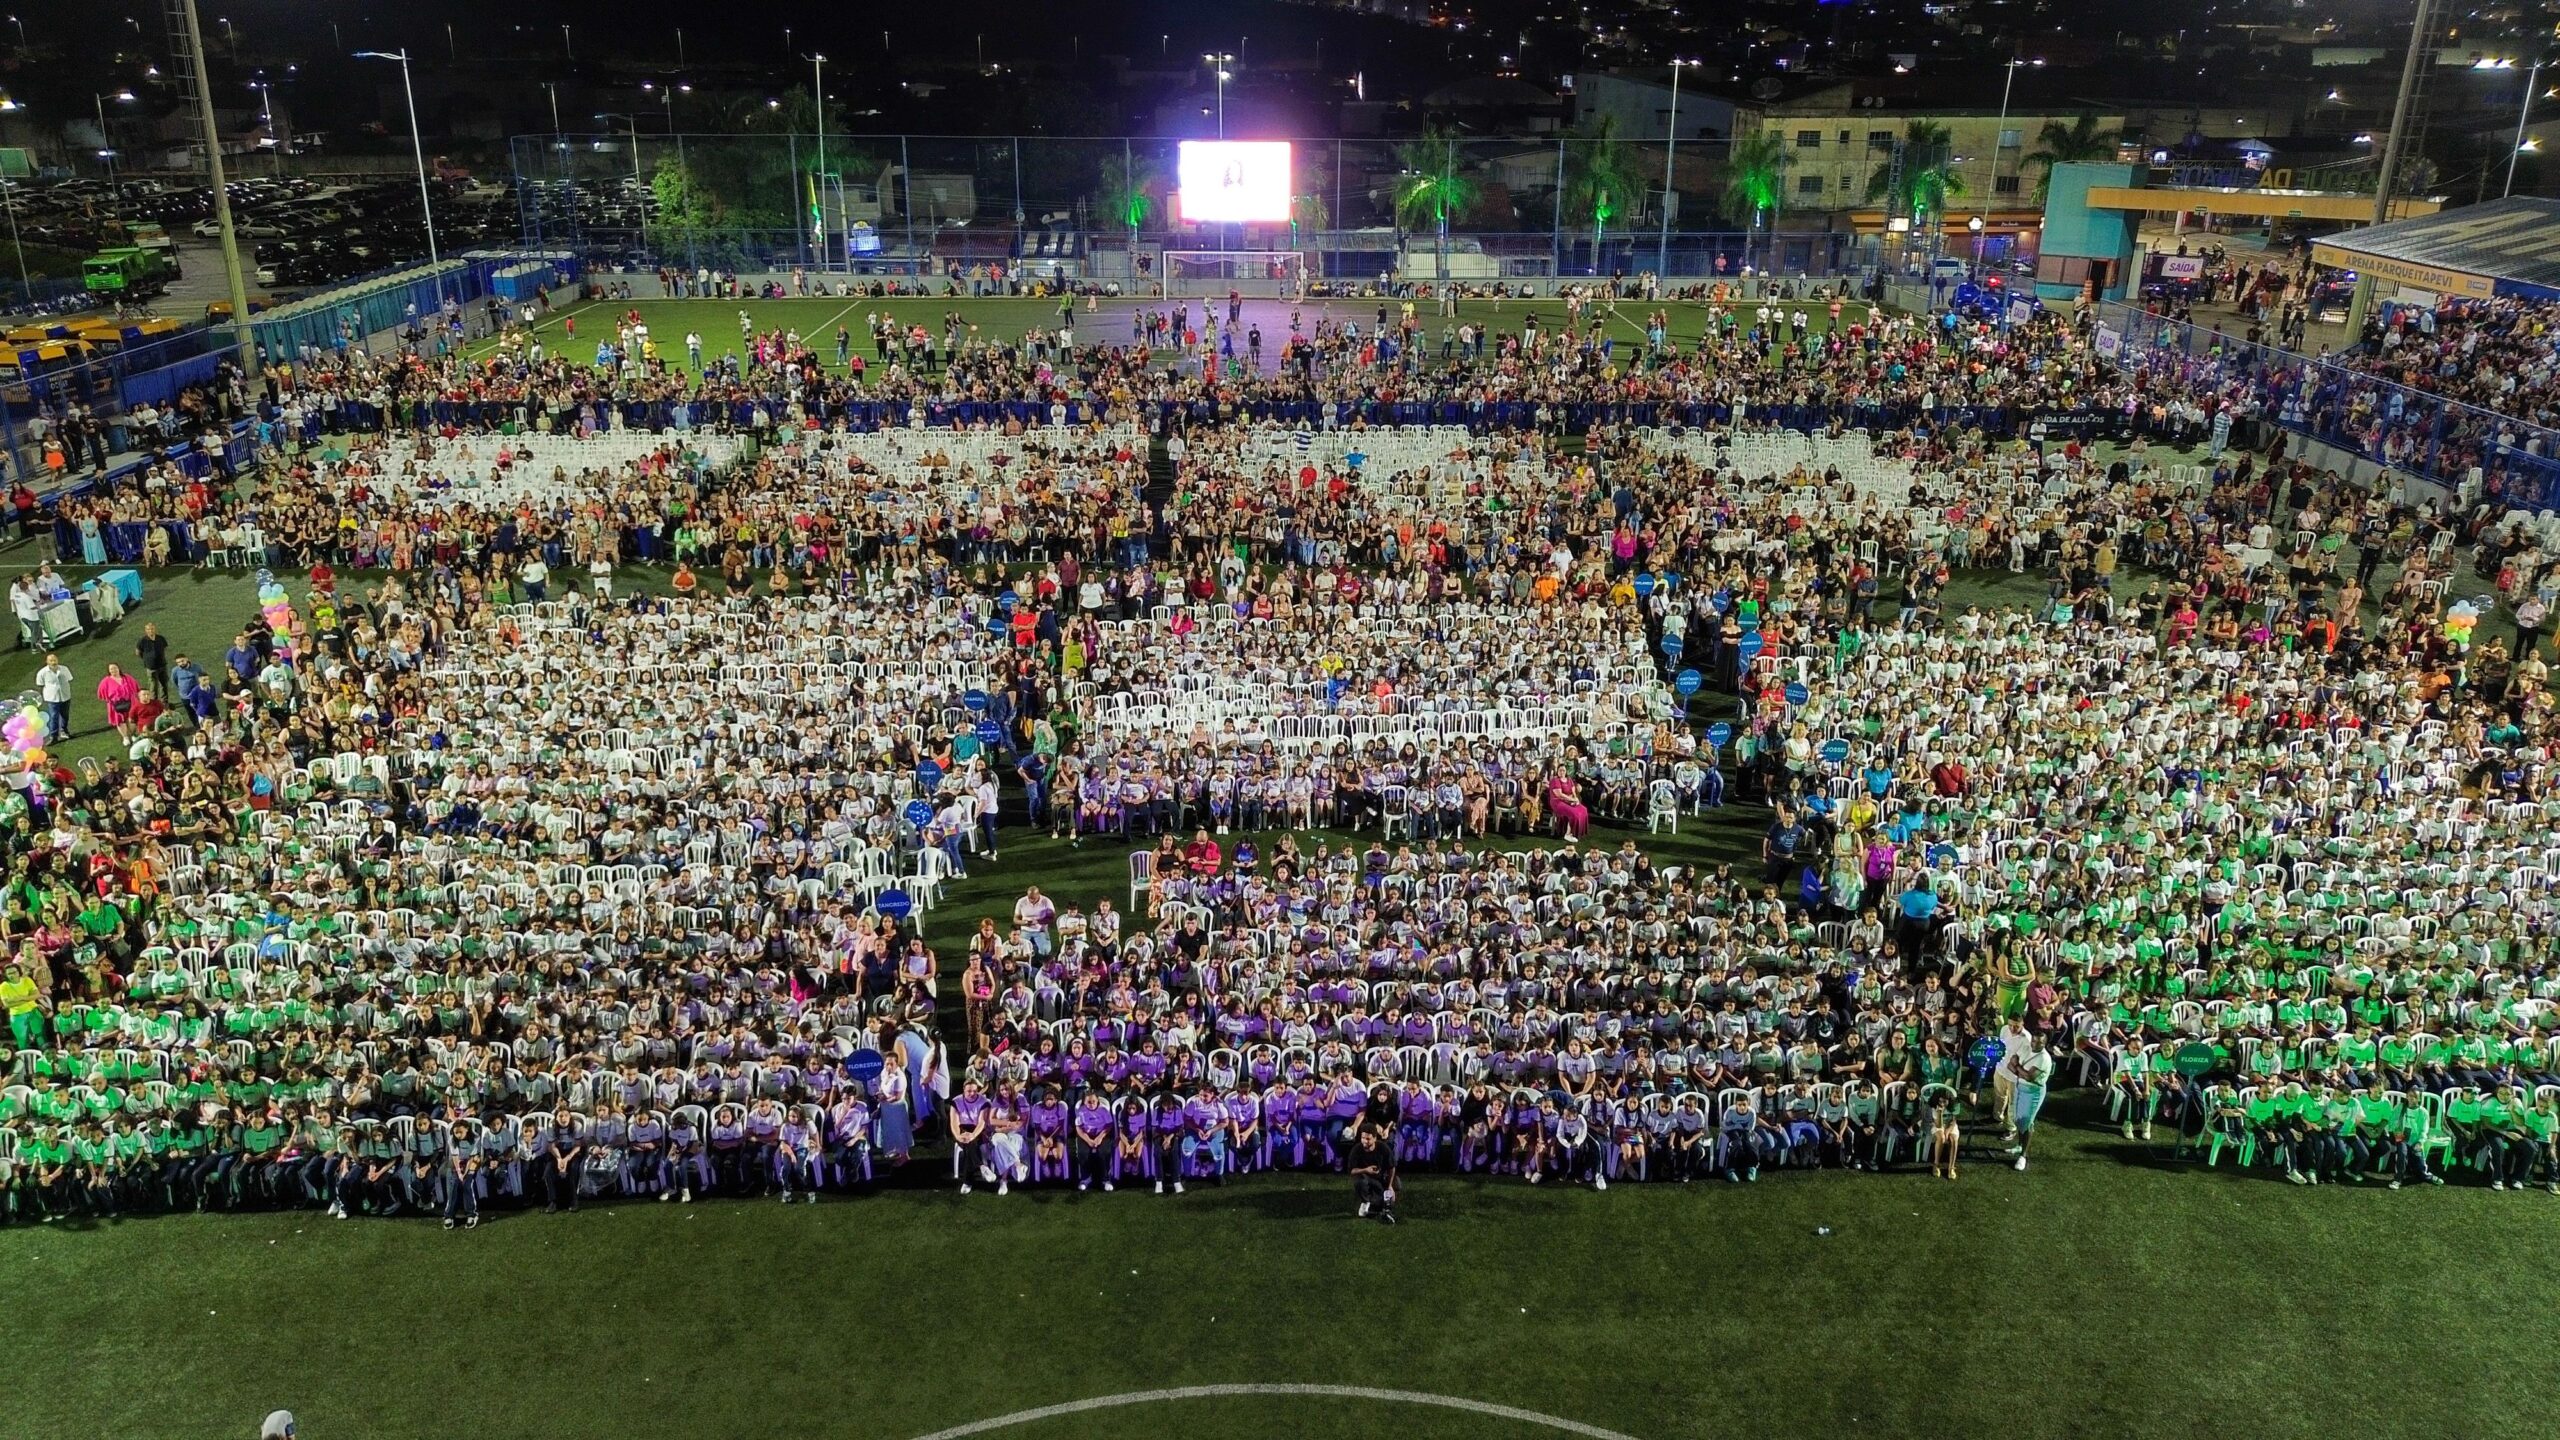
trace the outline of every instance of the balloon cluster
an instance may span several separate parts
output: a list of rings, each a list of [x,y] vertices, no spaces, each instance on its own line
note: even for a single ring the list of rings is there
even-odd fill
[[[2466,647],[2470,644],[2473,631],[2479,620],[2479,609],[2469,600],[2455,602],[2448,610],[2443,621],[2443,632],[2448,642],[2457,647]]]
[[[44,716],[36,704],[28,702],[0,724],[0,739],[19,760],[26,771],[35,781],[36,789],[41,792],[43,771],[49,757],[43,747],[46,730]]]
[[[294,631],[296,616],[286,591],[266,569],[258,572],[258,593],[262,618],[274,636],[274,645],[279,655],[290,661],[295,653]]]

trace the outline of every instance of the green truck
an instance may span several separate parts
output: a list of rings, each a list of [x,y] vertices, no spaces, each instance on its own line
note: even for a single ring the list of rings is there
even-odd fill
[[[92,294],[118,299],[134,299],[155,296],[166,290],[176,270],[163,250],[141,247],[124,247],[102,250],[83,263],[84,288]]]

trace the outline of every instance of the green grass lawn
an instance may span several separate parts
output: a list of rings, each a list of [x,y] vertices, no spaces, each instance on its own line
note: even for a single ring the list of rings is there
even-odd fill
[[[816,1207],[628,1205],[499,1219],[472,1233],[296,1214],[148,1219],[76,1233],[48,1227],[0,1232],[1,1361],[15,1378],[7,1432],[26,1436],[245,1437],[270,1406],[293,1407],[310,1437],[920,1436],[951,1425],[1063,1401],[1181,1385],[1293,1381],[1419,1390],[1521,1407],[1652,1440],[1731,1435],[2545,1435],[2560,1201],[2535,1193],[2311,1191],[2155,1163],[2149,1148],[2057,1128],[2027,1175],[1979,1168],[1953,1184],[1920,1176],[1772,1175],[1756,1186],[1618,1186],[1605,1195],[1433,1177],[1411,1182],[1401,1228],[1354,1223],[1340,1180],[1281,1175],[1176,1197],[900,1191]],[[1445,1412],[1348,1401],[1258,1399],[1140,1406],[1025,1426],[1028,1439],[1219,1435],[1297,1440],[1537,1434]]]
[[[855,351],[876,364],[868,327],[871,315],[882,312],[906,324],[922,323],[939,336],[944,314],[957,311],[986,338],[1017,339],[1033,327],[1056,327],[1059,303],[1055,299],[896,296],[766,300],[654,299],[562,305],[536,329],[574,358],[587,355],[598,338],[610,338],[621,314],[637,308],[668,359],[682,363],[684,334],[700,333],[707,358],[740,353],[739,311],[744,310],[757,330],[790,329],[809,339],[830,362],[837,328],[850,330]],[[1294,310],[1310,332],[1323,318],[1358,323],[1365,334],[1375,326],[1380,301],[1336,298],[1300,302],[1250,298],[1244,302],[1244,320],[1264,331],[1266,364],[1274,364]],[[1694,345],[1706,327],[1709,307],[1704,302],[1664,301],[1654,305],[1627,300],[1599,314],[1621,348],[1643,344],[1645,317],[1657,308],[1670,314],[1670,336],[1685,349]],[[1516,334],[1531,313],[1549,334],[1561,332],[1566,320],[1563,301],[1549,297],[1532,300],[1463,300],[1457,320],[1489,327],[1494,335]],[[1077,344],[1130,342],[1133,310],[1169,310],[1185,301],[1176,299],[1105,298],[1088,314],[1080,300],[1074,320]],[[1434,302],[1421,299],[1416,307],[1435,352],[1444,321]],[[1808,311],[1817,334],[1830,329],[1827,303],[1798,302],[1787,309]],[[1195,324],[1205,305],[1214,305],[1224,325],[1224,299],[1189,298]],[[1844,324],[1862,319],[1866,308],[1862,301],[1843,308]],[[563,345],[563,319],[575,318],[576,339]],[[1743,310],[1742,325],[1755,323],[1757,303]]]
[[[2548,1435],[2548,1358],[2560,1340],[2560,1202],[2538,1192],[2295,1190],[2260,1173],[2209,1172],[2104,1130],[2087,1099],[2067,1092],[2054,1106],[2029,1174],[1978,1164],[1954,1184],[1923,1177],[1771,1174],[1756,1186],[1618,1186],[1605,1195],[1436,1176],[1410,1180],[1401,1228],[1354,1224],[1339,1179],[1282,1174],[1182,1196],[951,1193],[929,1157],[916,1183],[812,1208],[741,1202],[599,1206],[578,1216],[501,1215],[471,1234],[412,1220],[333,1223],[313,1213],[165,1217],[0,1231],[0,1373],[13,1378],[1,1434],[30,1436],[247,1437],[268,1408],[292,1407],[312,1439],[848,1436],[900,1440],[1056,1402],[1181,1386],[1293,1381],[1423,1392],[1516,1407],[1647,1440],[1776,1432],[1825,1436]],[[1062,1416],[999,1432],[1038,1439],[1214,1435],[1277,1440],[1554,1435],[1530,1423],[1376,1400],[1256,1396],[1173,1401]],[[1075,901],[1128,897],[1123,852],[1007,833],[1001,859],[950,888],[925,933],[945,949],[1032,884]],[[148,618],[201,656],[216,653],[256,601],[245,572],[153,573],[145,603],[118,632],[73,642],[64,657],[89,682]],[[1678,864],[1748,854],[1764,815],[1737,807],[1641,842]],[[2043,593],[2033,577],[1968,574],[1951,602],[2017,605]],[[25,684],[33,657],[0,659],[0,687]]]

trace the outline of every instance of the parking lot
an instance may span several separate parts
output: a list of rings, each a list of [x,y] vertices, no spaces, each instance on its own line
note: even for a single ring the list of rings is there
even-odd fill
[[[418,186],[413,178],[260,177],[235,179],[227,185],[248,286],[253,293],[282,299],[425,258],[426,244]],[[98,179],[11,182],[11,196],[23,242],[79,255],[130,245],[165,249],[180,272],[150,304],[162,314],[188,317],[226,294],[209,187],[140,176],[113,187]],[[516,201],[505,186],[431,181],[437,245],[443,254],[512,243],[519,227]]]

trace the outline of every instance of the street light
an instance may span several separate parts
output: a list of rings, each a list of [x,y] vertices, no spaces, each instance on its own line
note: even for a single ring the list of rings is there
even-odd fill
[[[693,87],[688,83],[671,82],[663,86],[656,86],[654,82],[643,82],[643,91],[656,90],[662,100],[667,130],[674,138],[678,147],[680,164],[688,164],[685,154],[683,137],[674,123],[672,111],[673,100],[678,93],[690,94]]]
[[[1670,103],[1666,128],[1666,145],[1662,208],[1656,273],[1666,284],[1669,276],[1668,259],[1668,242],[1670,226],[1680,80],[1682,69],[1699,67],[1704,61],[1674,58],[1669,61],[1671,69]]]
[[[1991,165],[1992,192],[1996,204],[2000,152],[2004,147],[2002,138],[2005,134],[2007,116],[2010,106],[2011,93],[2017,70],[2022,67],[2041,67],[2046,63],[2043,58],[2024,59],[2014,56],[2004,64],[2006,72],[1999,118],[1995,127],[1993,158]]]
[[[820,53],[811,55],[814,77],[816,113],[817,185],[824,187],[826,172],[826,111],[823,73],[826,57]],[[822,192],[816,224],[819,244],[819,265],[822,270],[830,267],[832,245],[824,220],[824,203]],[[884,50],[888,41],[884,31]]]
[[[1215,67],[1217,91],[1217,134],[1219,139],[1224,139],[1224,91],[1226,82],[1233,77],[1226,66],[1236,60],[1235,55],[1224,52],[1204,53],[1203,60]]]
[[[642,168],[640,141],[636,114],[625,112],[597,112],[593,118],[600,121],[624,120],[629,123],[635,185],[646,191],[646,182]],[[645,221],[645,201],[642,213]]]
[[[1985,221],[1981,215],[1975,215],[1968,218],[1967,227],[1973,238],[1973,277],[1977,282],[1981,279]]]
[[[103,106],[108,97],[93,91],[93,101],[101,147],[99,155],[104,163],[111,196],[119,194],[116,169],[117,154],[110,135]],[[137,98],[129,88],[117,92],[112,98],[123,104],[133,103]]]
[[[274,150],[276,163],[276,173],[281,176],[284,170],[283,162],[285,147],[290,137],[277,135],[271,100],[271,82],[264,79],[262,71],[260,77],[247,83],[261,95],[261,123]]]
[[[425,226],[430,266],[441,265],[433,224],[432,204],[416,112],[408,52],[403,49],[395,52],[368,51],[356,52],[355,58],[397,61],[401,67],[422,206],[422,222]],[[443,292],[443,279],[439,269],[437,276],[437,285],[440,299]]]
[[[2521,153],[2528,153],[2528,142],[2525,132],[2531,107],[2543,62],[2538,59],[2531,66],[2520,106],[2515,141],[2510,155],[2502,197],[2512,195],[2517,158]]]

